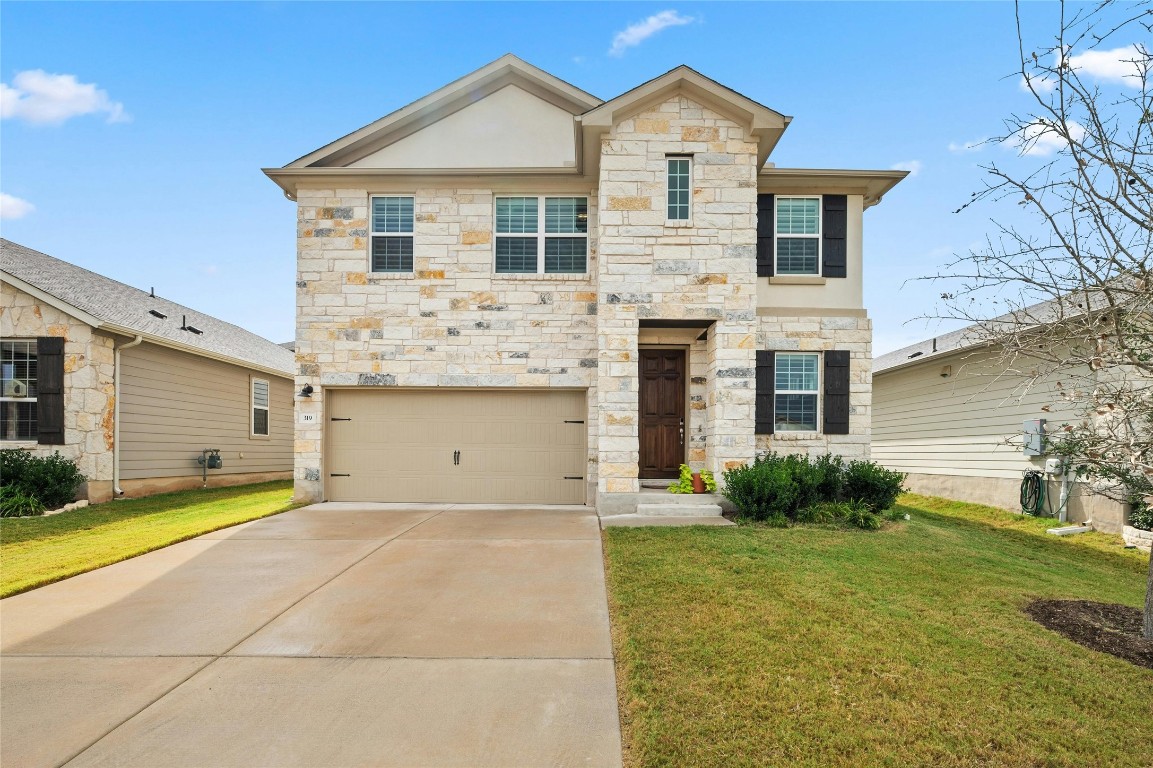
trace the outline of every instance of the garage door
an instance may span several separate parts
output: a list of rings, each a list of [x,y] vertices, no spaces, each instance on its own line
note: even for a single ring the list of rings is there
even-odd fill
[[[585,504],[587,455],[586,398],[584,391],[328,390],[327,403],[326,496],[334,501]]]

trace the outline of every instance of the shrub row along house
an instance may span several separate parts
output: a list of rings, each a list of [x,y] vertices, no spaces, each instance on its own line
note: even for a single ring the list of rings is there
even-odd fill
[[[862,214],[903,178],[904,171],[778,169],[768,161],[791,119],[683,66],[604,102],[509,54],[412,104],[268,174],[298,206],[298,273],[296,489],[297,500],[594,503],[603,515],[634,511],[643,478],[674,478],[681,463],[722,473],[767,449],[863,457],[869,452],[871,325],[862,303]]]
[[[25,448],[38,455],[58,454],[75,460],[88,481],[80,496],[95,503],[120,495],[132,496],[201,486],[205,473],[210,486],[289,478],[292,464],[292,352],[235,326],[4,239],[0,242],[0,449]],[[222,467],[208,470],[199,463],[206,449],[218,449]]]

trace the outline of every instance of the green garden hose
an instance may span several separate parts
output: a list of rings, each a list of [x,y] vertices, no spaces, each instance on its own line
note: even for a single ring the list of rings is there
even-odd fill
[[[1025,472],[1021,483],[1020,496],[1021,509],[1023,513],[1041,517],[1045,512],[1046,481],[1044,476],[1040,471],[1031,470]]]

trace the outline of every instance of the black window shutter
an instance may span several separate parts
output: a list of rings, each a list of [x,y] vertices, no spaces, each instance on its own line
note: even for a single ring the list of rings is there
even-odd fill
[[[65,443],[64,414],[64,339],[59,337],[38,337],[37,342],[37,417],[38,443],[44,445],[61,445]]]
[[[774,430],[774,421],[773,408],[775,380],[774,379],[775,353],[771,351],[757,350],[756,355],[756,385],[755,408],[755,434],[772,434]]]
[[[774,276],[774,194],[757,194],[757,277]]]
[[[824,195],[822,199],[823,208],[822,263],[822,273],[824,277],[837,278],[847,278],[846,232],[847,228],[847,195]]]
[[[828,434],[849,434],[849,425],[850,355],[848,351],[829,351],[824,353],[824,370],[823,433]]]

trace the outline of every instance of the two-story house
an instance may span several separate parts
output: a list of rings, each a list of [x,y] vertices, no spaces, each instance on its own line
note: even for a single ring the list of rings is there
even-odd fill
[[[605,102],[509,55],[389,115],[268,174],[298,206],[296,494],[300,500],[589,504],[605,516],[635,511],[643,480],[675,477],[682,463],[720,473],[767,450],[868,456],[870,437],[871,326],[862,302],[862,214],[906,175],[900,171],[778,169],[767,161],[792,119],[682,66]]]

